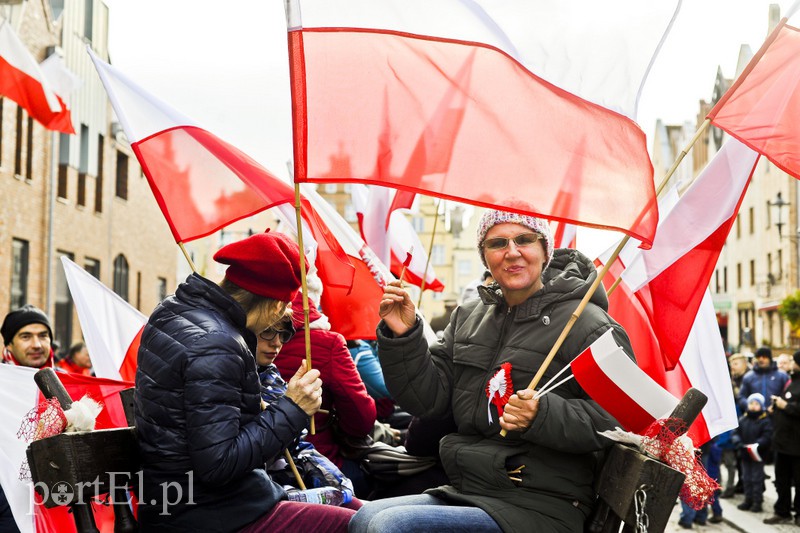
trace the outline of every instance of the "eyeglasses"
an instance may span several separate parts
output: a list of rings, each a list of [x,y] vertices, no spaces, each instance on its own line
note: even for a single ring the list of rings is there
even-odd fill
[[[542,237],[540,234],[532,232],[520,234],[510,239],[509,238],[501,237],[486,239],[483,243],[483,247],[490,250],[500,250],[505,249],[508,245],[511,239],[517,247],[526,247],[534,244],[539,241]]]
[[[276,336],[279,336],[281,343],[284,344],[288,342],[295,334],[295,330],[292,324],[288,322],[286,329],[279,329],[272,327],[265,329],[259,334],[259,338],[265,341],[270,341],[274,340]]]

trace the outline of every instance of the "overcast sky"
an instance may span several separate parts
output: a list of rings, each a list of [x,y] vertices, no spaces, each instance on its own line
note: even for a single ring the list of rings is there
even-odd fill
[[[229,0],[222,2],[200,0],[106,0],[110,13],[110,52],[113,63],[141,85],[204,127],[248,153],[278,175],[287,176],[286,162],[291,156],[291,126],[285,17],[282,0]],[[717,66],[721,66],[726,77],[734,77],[740,44],[749,44],[755,53],[766,37],[769,3],[778,3],[784,13],[794,0],[684,0],[681,12],[652,70],[640,102],[639,122],[650,139],[657,117],[673,124],[694,119],[700,99],[710,99]]]

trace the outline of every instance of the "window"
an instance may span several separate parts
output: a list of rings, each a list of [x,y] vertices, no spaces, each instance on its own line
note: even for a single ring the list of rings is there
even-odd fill
[[[29,116],[27,121],[26,144],[26,157],[25,174],[26,180],[33,180],[33,156],[34,152],[33,147],[33,139],[34,123],[33,118]]]
[[[778,272],[777,277],[778,279],[782,279],[783,275],[783,265],[782,250],[778,250],[777,252],[777,256]]]
[[[723,289],[726,294],[728,291],[728,279],[727,266],[723,268]]]
[[[142,285],[141,281],[141,273],[140,271],[136,273],[136,301],[135,306],[137,309],[141,309],[141,289]]]
[[[358,220],[357,213],[355,207],[351,204],[346,204],[344,210],[344,217],[347,222],[355,222]]]
[[[94,200],[95,202],[94,211],[97,213],[101,213],[103,209],[103,174],[104,152],[104,135],[98,135],[97,170],[97,174],[95,184],[95,196]]]
[[[350,183],[346,183],[343,185],[343,189],[344,193],[349,194],[351,194],[352,190],[352,184]]]
[[[64,133],[60,133],[59,138],[59,162],[57,188],[57,197],[67,199],[68,181],[69,152],[70,150],[70,136]]]
[[[99,280],[100,278],[100,269],[101,271],[100,261],[92,258],[86,257],[84,261],[84,270],[89,273],[94,277]]]
[[[56,275],[55,319],[55,327],[53,328],[54,340],[59,344],[62,349],[67,350],[72,343],[73,317],[73,303],[71,295],[63,268],[58,268]],[[65,256],[71,260],[75,257],[73,253],[58,250],[57,255],[59,258],[58,264],[61,264],[60,257]]]
[[[737,288],[742,288],[742,267],[741,263],[737,263],[736,267],[737,273]]]
[[[424,230],[424,217],[414,216],[411,220],[412,226],[415,232],[421,234]]]
[[[720,271],[717,269],[714,274],[715,276],[715,293],[719,294],[721,289],[720,282]]]
[[[736,217],[736,237],[738,240],[741,236],[741,222],[740,217],[741,219],[741,215],[739,212]]]
[[[128,301],[129,278],[129,272],[128,263],[125,257],[121,253],[114,259],[113,276],[113,291],[126,301]]]
[[[81,123],[80,130],[80,143],[79,162],[78,175],[77,198],[76,203],[80,206],[86,206],[86,179],[88,171],[89,147],[89,127]]]
[[[157,301],[161,302],[163,300],[167,297],[167,279],[162,277],[157,277]]]
[[[753,286],[755,285],[755,260],[750,260],[749,264],[750,276],[750,285]]]
[[[441,244],[436,244],[432,247],[431,254],[431,265],[441,265],[445,264],[445,246]]]
[[[93,4],[94,0],[85,0],[84,13],[84,36],[87,40],[91,41],[93,36]]]
[[[767,220],[766,227],[768,230],[771,226],[771,214],[772,206],[770,201],[768,200],[766,203],[766,207],[765,211]]]
[[[324,192],[327,194],[332,194],[337,193],[338,187],[336,183],[326,183],[324,187]]]
[[[15,176],[21,176],[22,172],[23,146],[22,148],[23,132],[23,109],[21,106],[17,106],[16,123],[16,144],[15,149],[14,172]]]
[[[27,285],[29,265],[29,245],[28,241],[17,239],[12,239],[12,263],[11,278],[10,301],[10,310],[14,310],[23,306],[27,301]]]
[[[117,153],[116,170],[116,189],[115,193],[118,198],[127,200],[128,196],[128,156],[123,153],[118,151]]]
[[[772,261],[772,254],[768,252],[767,257],[767,268],[768,278],[771,278],[772,274],[772,265],[771,267]]]
[[[749,232],[751,235],[754,234],[755,226],[755,222],[754,207],[750,207],[748,210],[749,218]]]

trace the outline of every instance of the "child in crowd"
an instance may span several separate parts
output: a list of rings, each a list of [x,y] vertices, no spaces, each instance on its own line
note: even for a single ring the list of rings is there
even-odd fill
[[[761,393],[753,393],[747,397],[747,411],[739,420],[739,432],[742,444],[742,476],[745,498],[743,502],[738,505],[738,509],[756,512],[762,512],[765,473],[764,468],[764,461],[769,459],[771,441],[773,430],[772,422],[765,410],[765,399]]]

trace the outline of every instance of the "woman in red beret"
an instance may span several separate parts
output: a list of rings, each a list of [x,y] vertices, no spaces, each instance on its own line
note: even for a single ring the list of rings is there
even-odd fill
[[[288,305],[300,286],[299,252],[296,243],[283,234],[266,232],[223,247],[214,256],[215,261],[229,265],[224,279],[218,285],[194,272],[151,314],[141,339],[136,380],[136,425],[143,465],[138,515],[142,531],[213,531],[218,532],[345,531],[353,511],[344,508],[286,501],[286,492],[271,480],[263,467],[295,440],[321,405],[322,384],[317,370],[307,370],[303,363],[289,381],[286,394],[262,410],[256,362],[254,358],[258,334],[291,316]]]

